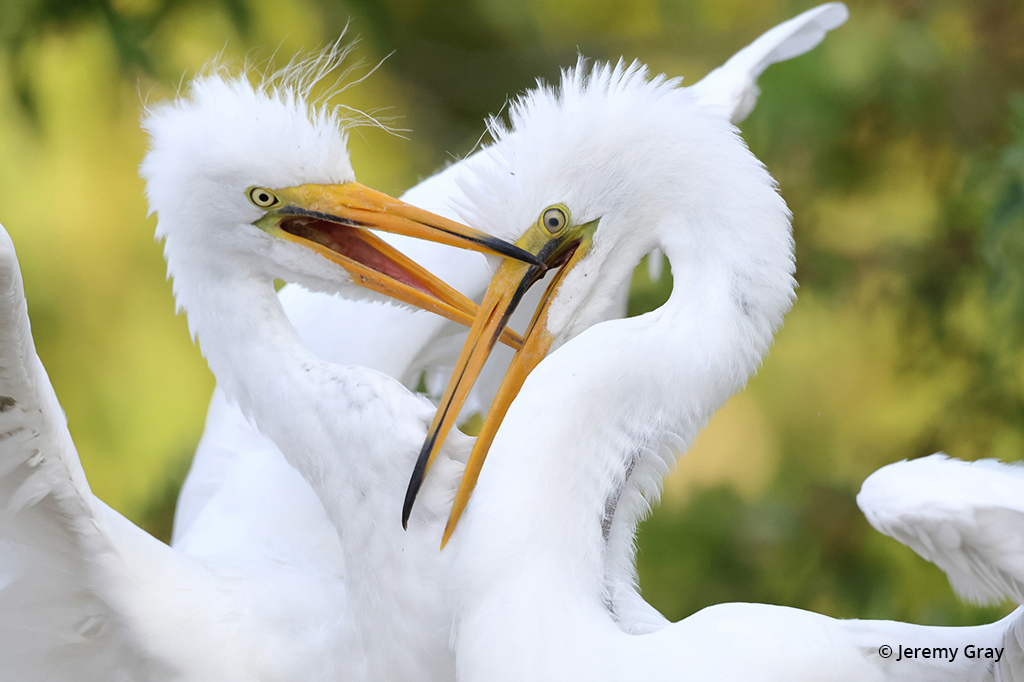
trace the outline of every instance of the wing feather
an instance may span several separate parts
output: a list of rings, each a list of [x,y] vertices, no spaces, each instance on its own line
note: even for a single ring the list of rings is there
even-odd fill
[[[710,106],[721,109],[735,125],[745,119],[753,109],[760,93],[757,83],[758,78],[772,64],[788,60],[808,52],[822,42],[828,32],[843,24],[848,17],[848,10],[842,2],[833,2],[816,7],[771,29],[693,86],[701,100]]]
[[[1024,466],[985,460],[971,463],[947,457],[940,453],[924,458],[887,465],[865,480],[857,499],[858,504],[874,528],[908,546],[924,558],[936,564],[947,574],[954,589],[963,597],[979,603],[993,602],[1009,598],[1020,604],[1024,603]]]
[[[122,548],[112,544],[105,532],[113,512],[93,497],[66,425],[65,417],[34,347],[18,261],[10,237],[0,225],[0,671],[21,681],[98,680],[130,679],[140,656],[134,654],[114,613],[91,587],[90,560],[110,555]]]
[[[833,2],[816,7],[769,30],[690,88],[704,105],[720,110],[734,124],[739,124],[753,111],[760,93],[757,80],[769,66],[804,54],[822,42],[828,32],[843,24],[848,17],[848,10],[842,2]],[[664,265],[664,258],[660,248],[655,248],[647,256],[648,277],[653,281],[660,281]]]

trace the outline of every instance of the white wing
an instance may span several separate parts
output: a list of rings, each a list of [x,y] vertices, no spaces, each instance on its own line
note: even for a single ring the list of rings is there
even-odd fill
[[[176,552],[126,520],[92,495],[58,402],[33,345],[20,271],[10,238],[0,226],[0,679],[21,682],[119,682],[123,681],[300,679],[308,681],[334,679],[347,660],[338,631],[345,596],[337,574],[287,563],[290,557],[243,568],[224,561],[215,568]],[[309,554],[323,546],[315,535],[302,541]],[[288,478],[261,476],[288,491]]]
[[[117,680],[141,669],[140,652],[130,643],[98,584],[111,557],[125,549],[121,543],[138,543],[127,551],[145,551],[152,540],[143,532],[122,534],[119,527],[110,534],[114,513],[93,497],[82,470],[61,409],[33,345],[19,265],[9,236],[0,226],[0,515],[0,670],[12,680]]]
[[[1024,467],[986,460],[970,463],[937,454],[925,458],[888,465],[873,474],[865,481],[857,499],[858,505],[875,528],[899,541],[944,570],[957,593],[972,601],[989,602],[1010,598],[1019,604],[1024,603]]]
[[[757,80],[770,65],[797,57],[811,50],[824,40],[826,34],[844,23],[848,17],[848,10],[841,1],[818,6],[772,28],[710,73],[690,88],[704,104],[720,111],[734,124],[739,124],[753,111],[760,93]],[[648,276],[655,281],[661,278],[665,260],[659,248],[647,255]]]
[[[753,110],[760,92],[757,85],[757,79],[770,65],[802,55],[817,46],[825,37],[828,32],[843,24],[848,17],[848,10],[842,2],[823,4],[771,29],[706,76],[692,87],[702,101],[721,110],[734,123],[740,123]]]

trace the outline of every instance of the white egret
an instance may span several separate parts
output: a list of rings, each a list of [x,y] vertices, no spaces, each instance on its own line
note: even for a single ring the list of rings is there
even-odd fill
[[[296,529],[311,528],[311,519],[319,518],[321,527],[331,528],[313,491],[298,485],[266,496],[276,478],[295,477],[271,441],[261,435],[218,391],[214,396],[204,436],[180,496],[175,521],[174,545],[191,549],[206,547],[220,556],[236,547],[243,558],[261,551],[276,557],[287,552],[304,538]],[[281,291],[282,305],[309,348],[327,360],[371,366],[414,386],[425,369],[431,378],[449,375],[458,351],[460,330],[440,318],[399,308],[344,300],[288,286]],[[690,89],[704,105],[736,122],[746,117],[758,95],[756,80],[768,65],[802,54],[820,42],[828,31],[845,22],[847,11],[841,3],[832,3],[808,11],[770,30]],[[610,559],[607,590],[620,626],[630,632],[641,632],[662,626],[667,621],[638,596],[630,543],[622,543],[622,553]],[[400,239],[401,248],[433,272],[474,297],[481,295],[491,274],[476,254],[436,248],[430,243]],[[487,147],[466,161],[457,163],[409,191],[402,199],[452,219],[458,219],[457,206],[467,200],[460,185],[495,153]],[[366,504],[345,522],[351,525],[386,522],[395,511]],[[486,403],[496,390],[501,374],[487,375],[478,402]],[[434,487],[455,491],[459,470],[451,467],[449,480],[434,474]],[[524,324],[540,295],[539,288],[523,302]],[[614,301],[606,314],[611,317],[623,316],[625,306]],[[260,477],[267,482],[253,488],[253,477]],[[348,562],[369,562],[359,553]],[[273,515],[272,525],[254,521]],[[311,533],[311,538],[327,537],[329,533]],[[648,262],[661,263],[660,252]],[[348,579],[350,589],[355,589],[355,578]],[[441,528],[429,532],[436,538]]]
[[[150,109],[144,123],[153,143],[142,167],[177,298],[220,384],[261,424],[326,503],[328,513],[341,518],[361,503],[356,492],[395,465],[394,450],[413,452],[431,412],[430,404],[376,371],[325,364],[303,347],[280,307],[272,281],[280,277],[322,290],[365,297],[383,294],[459,319],[470,319],[476,306],[362,227],[388,230],[487,252],[534,258],[508,244],[354,183],[340,120],[331,110],[307,106],[302,78],[253,87],[247,80],[214,74],[195,79],[186,98]],[[18,680],[278,680],[419,679],[451,676],[450,656],[442,651],[443,636],[402,627],[425,611],[448,609],[443,589],[399,595],[398,607],[360,615],[373,626],[353,627],[351,603],[335,570],[323,568],[338,554],[316,534],[298,560],[313,556],[318,569],[293,575],[291,563],[266,562],[239,572],[238,555],[219,561],[170,549],[98,501],[89,489],[57,400],[34,350],[17,261],[8,235],[0,230],[0,511],[0,667]],[[417,556],[431,544],[407,534],[364,528],[367,537],[350,539],[368,554],[385,539],[387,548]],[[403,465],[384,478],[395,481],[394,506],[401,498]],[[399,591],[409,583],[379,570],[378,580],[395,579]],[[386,631],[388,642],[370,638]],[[424,524],[437,515],[427,509]]]
[[[724,118],[713,114],[673,81],[648,77],[641,66],[568,71],[559,88],[532,91],[510,109],[511,129],[495,128],[497,165],[483,170],[471,187],[463,216],[543,257],[548,267],[558,269],[477,439],[457,502],[465,500],[479,470],[477,488],[454,535],[457,607],[454,637],[458,678],[463,682],[515,680],[923,680],[1006,679],[1020,673],[1021,614],[975,628],[933,628],[886,622],[839,621],[791,608],[749,604],[721,604],[643,635],[629,634],[619,626],[607,590],[609,565],[616,556],[629,558],[635,524],[658,493],[661,477],[712,414],[757,368],[794,297],[794,265],[789,213],[771,178]],[[461,395],[521,288],[536,279],[537,267],[503,264],[492,282],[445,398]],[[666,305],[640,317],[591,324],[614,290],[628,279],[636,262],[657,243],[673,267],[674,289]],[[976,647],[1000,653],[1000,659],[885,657],[885,647]],[[443,402],[431,434],[445,421]],[[477,467],[490,444],[487,467]],[[558,349],[541,362],[549,346]]]
[[[1024,605],[1024,466],[989,460],[966,462],[939,454],[885,466],[866,479],[856,501],[873,527],[904,544],[945,571],[954,589],[965,598],[978,603],[997,602],[1007,598]]]

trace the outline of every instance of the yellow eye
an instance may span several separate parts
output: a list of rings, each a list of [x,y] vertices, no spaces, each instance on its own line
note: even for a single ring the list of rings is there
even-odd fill
[[[546,231],[553,235],[558,234],[568,223],[568,218],[567,211],[559,207],[550,207],[543,212],[540,222]]]
[[[253,204],[261,208],[269,208],[279,203],[278,197],[271,191],[263,188],[253,187],[248,192],[248,198]]]

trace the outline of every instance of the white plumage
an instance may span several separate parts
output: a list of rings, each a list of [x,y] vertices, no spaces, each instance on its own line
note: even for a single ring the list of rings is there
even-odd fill
[[[457,542],[459,665],[465,679],[679,679],[680,673],[700,679],[1006,679],[1020,666],[1018,617],[980,628],[941,631],[893,623],[839,622],[797,610],[755,605],[721,605],[670,626],[638,598],[632,584],[632,532],[674,454],[756,367],[793,295],[788,215],[767,176],[714,108],[672,82],[647,83],[640,68],[627,67],[569,74],[560,95],[538,90],[513,113],[514,129],[446,177],[446,201],[498,234],[517,235],[549,201],[566,202],[577,221],[601,220],[591,253],[570,272],[548,313],[548,326],[562,350],[536,370],[508,417]],[[203,81],[194,101],[158,111],[149,124],[156,143],[146,171],[178,297],[220,383],[278,444],[306,480],[290,475],[264,441],[236,442],[244,423],[217,398],[205,442],[214,449],[199,504],[183,516],[174,551],[149,538],[91,496],[49,384],[33,350],[10,240],[0,252],[5,300],[1,376],[0,429],[0,500],[11,513],[2,540],[22,564],[0,563],[0,614],[31,614],[52,631],[20,647],[15,665],[60,660],[64,670],[25,667],[24,677],[94,679],[420,679],[451,677],[447,559],[434,546],[468,443],[456,435],[428,481],[408,535],[396,528],[406,472],[430,417],[430,405],[373,371],[327,365],[306,352],[285,319],[269,282],[281,275],[321,290],[338,290],[336,269],[290,245],[238,231],[256,218],[239,192],[247,186],[350,181],[352,174],[336,124],[326,114],[305,130],[274,133],[305,106],[298,98],[244,126],[255,100],[240,82],[226,84],[243,103],[222,131],[194,139],[184,122],[213,80]],[[596,324],[615,312],[633,263],[655,244],[667,249],[677,290],[666,307],[641,318]],[[894,637],[933,645],[968,640],[1006,650],[1001,667],[882,661],[871,652]],[[377,347],[377,361],[391,364],[399,376],[451,358],[446,347],[430,347],[444,322],[424,332],[415,355]],[[624,119],[641,122],[625,154],[602,129]],[[223,138],[268,141],[250,154],[223,153]],[[250,516],[248,505],[271,496],[285,513]],[[343,551],[322,524],[309,491],[323,500]],[[596,167],[621,184],[578,183]],[[292,147],[310,151],[302,168],[287,165]],[[270,454],[244,467],[232,465],[241,452]],[[820,27],[795,41],[808,49],[825,34]],[[636,355],[654,360],[640,371],[621,360]],[[43,596],[56,608],[37,608]]]
[[[308,347],[327,360],[374,367],[414,387],[423,371],[427,373],[427,386],[438,397],[454,363],[463,331],[445,320],[419,312],[323,296],[290,285],[280,292],[283,306]],[[234,520],[219,521],[220,509],[229,504],[234,518],[246,516],[247,510],[260,517],[271,504],[278,523],[269,528],[259,526],[260,540],[274,546],[273,535],[280,532],[299,542],[293,528],[305,528],[320,506],[312,491],[266,498],[232,482],[257,474],[240,472],[257,460],[263,474],[272,479],[289,469],[270,440],[255,433],[254,428],[216,392],[214,396],[206,430],[179,498],[173,545],[181,544],[191,531],[193,519],[200,518],[213,545],[217,537],[232,532]],[[817,45],[828,30],[842,24],[848,13],[840,2],[815,8],[769,31],[691,89],[702,102],[740,121],[750,111],[732,108],[741,103],[752,106],[757,96],[756,78],[772,63],[795,56]],[[622,534],[622,551],[609,561],[608,593],[622,627],[642,633],[662,626],[667,621],[636,592],[632,555],[632,534]],[[426,267],[473,298],[478,298],[486,286],[490,271],[478,255],[441,249],[432,244],[398,238],[393,241]],[[458,219],[457,207],[467,202],[460,184],[481,168],[493,164],[491,147],[453,165],[409,191],[402,199],[452,219]],[[503,367],[510,355],[506,349],[496,349],[497,362],[491,364],[476,387],[466,412],[478,411],[493,397],[502,375],[492,368]],[[524,328],[542,290],[536,286],[511,322],[515,328]],[[625,310],[626,285],[611,292],[606,317],[621,317]],[[433,473],[435,485],[454,493],[460,471],[452,469],[448,481]],[[386,508],[380,512],[385,522],[398,512]],[[289,521],[290,510],[302,511],[301,517]],[[493,230],[489,221],[476,226],[484,230]],[[360,517],[348,519],[353,524],[369,522]],[[648,262],[661,263],[660,251]],[[321,515],[320,526],[328,526],[326,516]],[[359,555],[350,561],[367,561]]]
[[[568,72],[558,90],[534,90],[510,109],[511,130],[497,130],[500,166],[475,179],[463,216],[509,237],[530,232],[552,204],[571,211],[571,229],[592,234],[565,268],[570,268],[525,342],[542,333],[557,350],[534,368],[505,416],[464,516],[451,539],[457,577],[456,658],[461,682],[585,679],[589,681],[655,680],[1008,680],[1024,676],[1021,611],[993,625],[971,628],[931,628],[891,622],[839,621],[806,611],[766,605],[723,604],[639,636],[623,630],[608,599],[609,564],[630,554],[636,524],[658,493],[661,477],[712,414],[755,371],[793,297],[793,251],[788,212],[768,174],[725,121],[669,80],[648,80],[642,68],[620,67]],[[644,316],[594,324],[613,289],[628,280],[633,263],[655,242],[664,249],[672,265],[675,289],[666,305]],[[885,646],[956,647],[961,657],[953,661],[879,654]],[[998,659],[964,657],[967,645],[998,651]]]
[[[395,525],[360,526],[341,537],[379,569],[371,575],[351,574],[363,591],[346,589],[344,560],[334,528],[302,524],[301,542],[258,525],[272,515],[234,514],[229,499],[217,499],[220,537],[195,518],[190,534],[172,550],[106,507],[90,492],[57,400],[33,348],[18,264],[5,231],[0,242],[0,396],[0,549],[0,670],[18,680],[302,680],[451,678],[445,631],[422,631],[418,626],[449,614],[442,572],[430,577],[434,544]],[[326,364],[305,350],[283,313],[272,282],[279,276],[325,291],[368,297],[348,281],[347,272],[309,248],[278,237],[284,227],[322,225],[327,218],[308,218],[303,205],[335,191],[329,183],[350,183],[353,179],[340,122],[330,110],[309,108],[293,80],[255,89],[245,80],[214,74],[195,80],[186,98],[151,109],[144,123],[153,143],[142,169],[178,300],[221,386],[264,426],[313,489],[327,502],[327,514],[338,520],[358,512],[365,498],[377,496],[398,509],[406,468],[394,453],[415,452],[433,407],[391,379],[371,370]],[[227,484],[287,500],[298,483],[294,474],[266,478],[255,459],[253,469],[234,471]],[[431,496],[415,524],[424,525],[443,513],[448,499],[442,490]],[[428,573],[412,582],[403,576],[410,565],[386,560],[395,552]],[[275,192],[254,187],[280,187],[280,208],[260,208]],[[400,214],[422,215],[387,202],[388,222]],[[306,509],[288,509],[288,520],[301,523]],[[332,236],[348,234],[340,218]],[[322,183],[293,193],[288,186]]]
[[[0,392],[5,409],[0,414],[0,618],[0,662],[6,678],[26,682],[162,680],[257,680],[271,670],[280,679],[333,679],[330,660],[313,665],[309,657],[323,650],[319,638],[339,638],[336,614],[346,603],[336,581],[318,580],[315,572],[293,571],[289,563],[246,566],[244,573],[172,550],[120,516],[91,494],[62,412],[34,348],[17,260],[8,234],[0,228]],[[304,605],[276,620],[274,604]],[[255,615],[249,604],[269,599]],[[302,549],[309,553],[314,544],[308,541]],[[320,568],[330,562],[318,557]]]
[[[760,91],[756,81],[770,65],[791,59],[811,50],[823,41],[828,32],[842,25],[848,17],[848,11],[843,3],[833,2],[816,7],[771,29],[693,86],[695,93],[702,102],[715,107],[733,123],[738,124],[746,118],[754,108]]]
[[[980,603],[998,602],[1007,598],[1024,605],[1024,466],[989,460],[966,462],[940,454],[888,465],[866,479],[856,501],[873,527],[904,544],[946,572],[954,589],[965,598]]]

